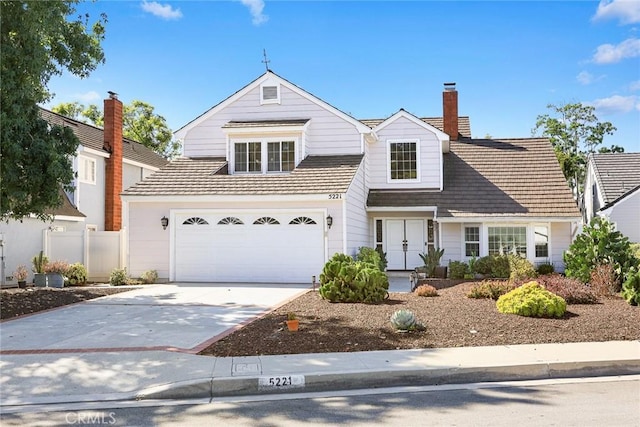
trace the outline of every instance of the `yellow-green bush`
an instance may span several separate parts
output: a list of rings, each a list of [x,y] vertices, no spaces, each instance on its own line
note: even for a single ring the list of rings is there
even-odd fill
[[[524,284],[510,292],[499,297],[496,304],[499,312],[507,314],[515,314],[528,317],[561,317],[565,314],[566,308],[566,301],[562,298],[548,291],[543,287],[539,285],[535,280]]]

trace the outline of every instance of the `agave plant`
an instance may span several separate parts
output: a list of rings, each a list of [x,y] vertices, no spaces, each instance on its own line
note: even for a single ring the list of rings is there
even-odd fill
[[[416,328],[416,319],[414,313],[408,310],[401,309],[394,312],[391,317],[390,320],[392,324],[395,329],[403,331],[407,331],[412,330]]]

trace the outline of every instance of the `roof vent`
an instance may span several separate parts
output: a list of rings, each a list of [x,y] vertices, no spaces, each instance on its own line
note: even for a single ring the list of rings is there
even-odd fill
[[[444,90],[447,91],[455,91],[456,89],[456,83],[454,82],[450,82],[448,83],[444,83]]]

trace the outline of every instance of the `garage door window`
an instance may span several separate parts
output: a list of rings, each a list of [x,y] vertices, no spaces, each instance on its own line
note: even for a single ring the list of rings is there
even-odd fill
[[[281,223],[274,218],[265,216],[257,219],[252,223],[256,225],[264,224],[271,225],[276,225]]]
[[[242,225],[244,224],[239,218],[233,217],[225,217],[218,222],[218,225]]]
[[[291,225],[296,225],[300,224],[311,225],[315,225],[316,223],[314,220],[308,217],[300,216],[302,217],[299,217],[295,218],[288,223]]]
[[[208,225],[208,223],[205,219],[198,217],[193,217],[186,219],[183,223],[183,225]]]

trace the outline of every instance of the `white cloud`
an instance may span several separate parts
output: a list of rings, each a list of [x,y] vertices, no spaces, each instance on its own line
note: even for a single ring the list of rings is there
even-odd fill
[[[183,16],[180,9],[174,9],[171,5],[167,4],[163,5],[157,2],[148,2],[144,0],[141,5],[141,8],[146,12],[150,13],[155,16],[159,17],[166,20],[179,19]]]
[[[242,4],[248,7],[253,19],[252,18],[252,23],[256,26],[268,21],[268,16],[263,13],[265,5],[264,0],[240,0]]]
[[[639,23],[640,21],[640,3],[636,0],[601,0],[593,20],[619,19],[621,25]]]
[[[605,44],[598,46],[593,57],[593,62],[600,64],[616,63],[626,58],[632,58],[640,56],[640,39],[634,38],[630,38],[617,45]]]
[[[73,95],[73,98],[86,103],[90,103],[94,101],[100,100],[101,98],[100,94],[95,91],[89,91],[85,93],[77,93]]]
[[[632,91],[636,91],[640,90],[640,80],[636,80],[636,81],[631,82],[629,86],[629,90]]]
[[[588,85],[600,80],[601,80],[606,77],[605,75],[595,76],[590,73],[586,71],[582,71],[576,76],[576,80],[581,84],[584,85]]]
[[[640,97],[636,96],[625,96],[615,95],[610,97],[598,99],[591,102],[589,104],[595,107],[599,113],[604,114],[627,113],[635,109],[640,111]]]

